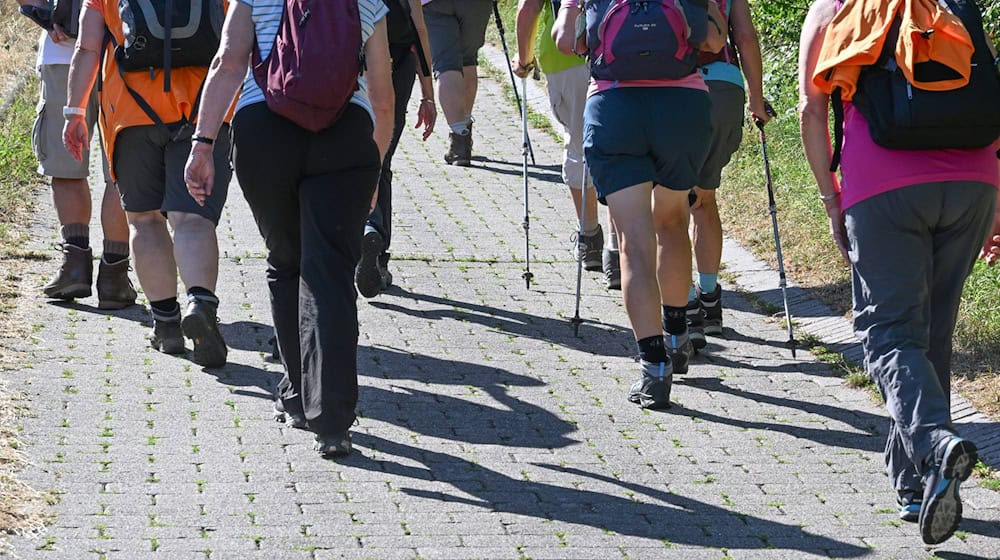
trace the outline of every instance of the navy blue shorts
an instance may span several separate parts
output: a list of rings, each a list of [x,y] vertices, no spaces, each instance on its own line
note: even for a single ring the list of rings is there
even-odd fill
[[[705,91],[679,87],[620,87],[592,95],[587,101],[585,112],[584,147],[586,163],[601,201],[610,194],[628,187],[649,182],[675,190],[688,190],[697,185],[702,167],[707,157],[712,135],[710,95]]]

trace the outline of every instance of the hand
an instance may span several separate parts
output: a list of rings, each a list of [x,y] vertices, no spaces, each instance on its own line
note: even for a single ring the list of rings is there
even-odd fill
[[[66,118],[63,131],[63,143],[69,153],[78,161],[82,161],[84,148],[89,144],[89,132],[86,120],[83,115],[71,115]]]
[[[193,142],[191,151],[185,167],[184,178],[189,194],[200,206],[204,206],[205,202],[212,192],[214,181],[214,161],[213,146],[200,142]]]
[[[552,28],[551,35],[559,51],[567,55],[576,54],[576,17],[581,11],[577,8],[561,8],[558,12],[556,20]]]
[[[766,124],[773,117],[777,115],[769,103],[764,99],[751,97],[748,102],[749,107],[753,120],[762,124]]]
[[[981,252],[980,257],[986,260],[987,265],[992,266],[1000,262],[1000,200],[997,204],[997,209],[995,213],[993,226],[989,234]]]
[[[426,141],[432,133],[436,122],[437,114],[436,107],[432,96],[431,98],[422,99],[419,104],[417,114],[417,120],[415,128],[419,128],[423,125],[424,129],[421,140]]]
[[[67,34],[64,29],[58,24],[53,24],[53,29],[48,32],[51,39],[56,43],[70,42],[74,42],[74,39]]]
[[[848,252],[850,247],[847,234],[844,216],[841,210],[841,199],[839,196],[831,200],[823,203],[828,216],[831,235],[843,259],[849,264],[850,260]]]
[[[525,64],[521,62],[519,56],[513,68],[513,71],[516,76],[520,78],[527,78],[534,68],[535,64],[535,59]]]

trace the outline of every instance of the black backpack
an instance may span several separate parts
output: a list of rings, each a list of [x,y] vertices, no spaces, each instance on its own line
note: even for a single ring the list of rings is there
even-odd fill
[[[384,0],[385,5],[388,7],[389,11],[386,17],[387,32],[389,44],[393,46],[399,45],[404,46],[410,46],[416,42],[417,35],[411,20],[411,12],[409,4],[407,0]]]
[[[878,62],[862,70],[852,102],[865,118],[873,141],[882,147],[899,150],[974,149],[988,147],[1000,137],[1000,69],[988,43],[979,8],[974,0],[944,0],[953,14],[960,18],[973,41],[974,47],[970,80],[966,86],[948,91],[927,91],[912,86],[895,62],[894,50],[901,23],[898,18],[892,27]],[[839,164],[843,135],[843,108],[839,88],[832,93],[831,102],[834,112],[835,144],[831,171],[835,171]],[[922,82],[957,78],[955,71],[934,61],[917,64],[914,71]]]
[[[160,68],[165,69],[164,90],[169,92],[171,68],[194,66],[208,67],[219,46],[225,11],[223,0],[119,0],[118,4],[124,38],[124,43],[120,45],[115,44],[114,54],[119,68],[125,72]]]

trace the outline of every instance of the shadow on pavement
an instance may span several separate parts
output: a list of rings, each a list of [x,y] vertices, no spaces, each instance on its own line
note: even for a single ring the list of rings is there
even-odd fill
[[[356,454],[344,462],[353,466],[418,479],[444,482],[455,487],[456,494],[405,487],[400,481],[400,490],[408,495],[442,502],[463,504],[494,512],[504,512],[573,524],[584,525],[621,534],[668,541],[674,544],[713,547],[724,545],[732,549],[760,549],[771,543],[809,552],[821,551],[834,557],[859,557],[870,553],[869,549],[808,533],[801,528],[754,517],[672,493],[622,481],[573,468],[535,463],[535,466],[577,477],[615,485],[658,502],[652,503],[572,487],[514,478],[459,457],[406,445],[367,434],[356,434],[355,444],[383,453],[422,463],[425,468],[402,465],[388,460],[376,460]]]

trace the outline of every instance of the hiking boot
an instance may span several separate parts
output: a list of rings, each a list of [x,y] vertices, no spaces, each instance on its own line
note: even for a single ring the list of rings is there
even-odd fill
[[[326,435],[317,434],[312,448],[325,458],[336,457],[342,457],[351,453],[352,449],[352,444],[350,435],[348,430],[338,434]]]
[[[93,269],[92,251],[89,247],[85,249],[65,242],[62,246],[63,261],[57,274],[43,289],[45,296],[55,299],[68,300],[89,297],[92,292],[91,288]]]
[[[181,354],[185,352],[184,340],[180,322],[177,320],[160,320],[154,318],[154,325],[149,338],[151,347],[156,350],[163,353],[172,355]]]
[[[580,259],[582,254],[583,268],[588,271],[601,271],[603,268],[603,254],[604,238],[602,229],[599,225],[596,230],[592,235],[577,234],[577,238],[574,253],[575,258]]]
[[[358,291],[366,298],[371,298],[376,296],[381,292],[383,280],[379,264],[380,257],[385,247],[384,239],[380,233],[372,228],[368,228],[363,238],[361,259],[357,267],[355,277]]]
[[[283,423],[292,428],[299,429],[305,429],[307,425],[307,420],[303,412],[289,412],[284,405],[283,399],[279,398],[274,401],[273,408],[273,417],[276,422]]]
[[[203,297],[189,297],[186,309],[181,320],[181,325],[184,335],[192,340],[194,345],[193,360],[196,364],[208,368],[223,367],[226,363],[228,349],[218,327],[217,310],[217,299],[213,302]]]
[[[898,492],[897,499],[897,503],[899,507],[899,518],[904,521],[911,522],[917,522],[919,517],[922,503],[922,496],[923,492],[919,490],[903,490]]]
[[[688,302],[686,309],[686,318],[689,337],[695,353],[703,349],[707,344],[704,329],[704,313],[698,300],[695,299]]]
[[[669,353],[673,368],[673,373],[680,375],[687,374],[689,362],[695,351],[688,331],[680,335],[673,335],[666,333],[663,334],[664,345]]]
[[[457,134],[453,132],[449,134],[451,144],[449,149],[444,156],[446,163],[457,166],[467,167],[471,165],[471,157],[472,141],[471,128],[469,133],[465,135]]]
[[[137,295],[128,274],[129,268],[129,262],[127,258],[112,264],[102,258],[99,264],[99,270],[97,280],[97,292],[99,303],[99,309],[120,309],[134,305]]]
[[[602,266],[605,278],[607,289],[614,290],[621,290],[620,252],[616,250],[604,249],[602,256]]]
[[[669,408],[672,379],[672,365],[669,360],[667,362],[655,363],[640,361],[641,371],[640,377],[630,386],[628,400],[633,403],[639,404],[642,409],[654,409]]]
[[[934,448],[932,463],[924,478],[924,494],[918,520],[922,539],[925,544],[933,545],[943,542],[952,536],[961,522],[963,509],[959,494],[961,482],[969,478],[978,458],[976,446],[971,442],[955,435],[949,435],[938,443]]]
[[[706,335],[721,336],[723,333],[723,309],[721,301],[721,286],[717,284],[714,290],[710,293],[706,293],[702,292],[700,287],[696,288],[697,296],[704,314],[704,332]]]

